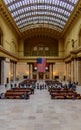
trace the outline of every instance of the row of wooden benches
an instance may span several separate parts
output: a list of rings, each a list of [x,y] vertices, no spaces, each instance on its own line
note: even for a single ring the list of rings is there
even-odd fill
[[[81,98],[80,94],[76,93],[52,93],[51,95],[51,99],[81,99]]]
[[[81,95],[75,91],[71,89],[50,89],[49,92],[51,96],[51,99],[81,99]]]
[[[6,91],[5,96],[6,99],[29,99],[30,98],[30,94],[34,94],[34,89],[30,88],[13,88],[15,89],[8,90]]]

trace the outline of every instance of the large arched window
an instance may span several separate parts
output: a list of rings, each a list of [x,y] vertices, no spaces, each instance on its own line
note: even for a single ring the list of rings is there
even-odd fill
[[[40,41],[42,42],[36,41],[33,40],[33,44],[31,40],[30,41],[26,41],[25,39],[24,46],[24,56],[58,56],[58,40],[52,40],[54,41],[48,40],[44,41],[45,39],[44,40]]]

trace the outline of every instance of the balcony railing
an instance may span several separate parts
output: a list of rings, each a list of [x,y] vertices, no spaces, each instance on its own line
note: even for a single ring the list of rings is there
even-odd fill
[[[35,51],[31,51],[33,52],[24,52],[24,56],[58,56],[58,51],[48,51],[42,52],[44,51],[37,51],[39,52]]]

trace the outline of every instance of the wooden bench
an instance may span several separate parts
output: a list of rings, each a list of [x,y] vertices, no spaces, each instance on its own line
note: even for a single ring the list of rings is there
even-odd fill
[[[75,99],[73,98],[77,99],[81,99],[81,98],[80,94],[74,93],[75,92],[65,93],[55,93],[55,92],[51,94],[51,99]]]
[[[34,89],[30,88],[14,88],[11,90],[16,91],[27,91],[31,94],[34,94]]]
[[[18,91],[14,90],[16,91],[13,90],[7,90],[7,92],[5,94],[5,98],[10,99],[21,99],[22,97],[22,96],[27,99],[29,99],[29,91],[27,90],[28,91],[24,90],[20,91],[22,90]]]

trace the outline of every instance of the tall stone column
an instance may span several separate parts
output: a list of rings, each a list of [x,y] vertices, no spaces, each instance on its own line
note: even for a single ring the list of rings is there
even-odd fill
[[[37,81],[39,78],[39,73],[37,71]]]
[[[30,78],[31,80],[33,76],[32,75],[32,62],[31,64],[30,67],[31,65],[30,69],[31,73],[30,74]]]
[[[68,80],[71,81],[71,75],[72,77],[71,72],[71,60],[68,64]]]
[[[45,72],[44,74],[44,81],[45,79]]]
[[[77,81],[79,84],[80,86],[81,84],[81,58],[77,58]]]
[[[68,63],[65,63],[66,69],[66,80],[68,80]]]
[[[74,62],[74,81],[76,84],[77,80],[77,59],[75,57]]]
[[[75,81],[74,80],[74,59],[71,59],[71,82]]]
[[[28,63],[29,65],[29,79],[32,79],[33,75],[32,70],[33,72],[32,67],[32,63]]]
[[[1,58],[1,84],[9,83],[10,81],[10,59],[2,57]]]
[[[76,82],[78,82],[79,76],[78,78],[79,74],[78,76],[79,68],[78,69],[79,65],[78,59],[77,57],[76,64]]]
[[[4,82],[6,83],[6,81],[5,82],[4,80],[4,60],[1,60],[1,84],[4,84]]]
[[[31,73],[31,64],[29,62],[29,79],[31,79],[30,75]]]
[[[72,81],[71,80],[71,62],[70,61],[65,63],[66,65],[66,80]]]
[[[50,80],[52,80],[52,72],[53,74],[52,70],[53,72],[52,68],[52,64],[50,62]]]
[[[51,64],[52,66],[52,81],[53,79],[53,63]]]
[[[10,71],[11,75],[10,80],[13,80],[13,62],[14,61],[10,60]]]
[[[13,62],[13,80],[15,83],[16,79],[16,62]]]
[[[76,66],[77,68],[77,63],[76,58],[73,58],[71,62],[71,80],[72,82],[76,82],[77,71]]]

